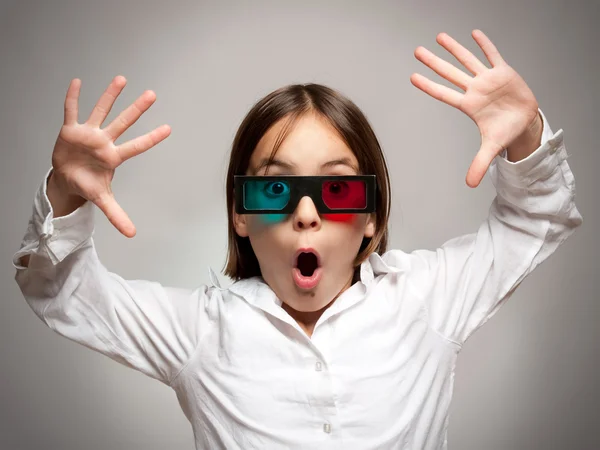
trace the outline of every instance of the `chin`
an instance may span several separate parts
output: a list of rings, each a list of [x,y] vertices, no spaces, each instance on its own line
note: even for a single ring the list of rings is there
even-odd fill
[[[294,293],[292,295],[293,301],[291,305],[292,306],[299,311],[312,311],[320,309],[320,307],[324,306],[323,301],[319,301],[320,297],[316,290],[309,291],[301,290],[294,286],[296,288]]]
[[[295,291],[293,297],[294,301],[287,305],[299,312],[315,312],[321,310],[332,303],[333,299],[336,297],[335,294],[329,294],[322,292],[325,291],[318,286],[311,290],[303,290],[294,285]]]

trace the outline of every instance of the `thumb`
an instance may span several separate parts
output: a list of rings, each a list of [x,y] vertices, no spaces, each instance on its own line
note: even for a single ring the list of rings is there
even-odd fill
[[[494,158],[501,152],[502,147],[495,144],[484,141],[482,144],[480,149],[469,167],[466,178],[466,183],[469,187],[474,188],[478,186],[485,175]]]
[[[111,193],[106,193],[100,197],[94,202],[105,215],[113,226],[120,232],[127,237],[134,237],[136,233],[136,228],[126,213],[117,202]]]

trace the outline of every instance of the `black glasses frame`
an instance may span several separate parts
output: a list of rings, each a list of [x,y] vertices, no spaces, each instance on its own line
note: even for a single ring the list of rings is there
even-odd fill
[[[333,214],[352,213],[370,213],[375,212],[376,198],[376,175],[360,175],[304,176],[287,175],[275,176],[256,176],[234,175],[235,210],[239,214],[288,214],[293,213],[302,197],[307,196],[311,197],[319,213]],[[243,190],[245,181],[286,181],[290,187],[290,200],[282,209],[245,209],[243,202]],[[360,210],[355,208],[341,209],[331,209],[324,202],[322,198],[322,185],[323,181],[364,181],[366,190],[366,207]]]

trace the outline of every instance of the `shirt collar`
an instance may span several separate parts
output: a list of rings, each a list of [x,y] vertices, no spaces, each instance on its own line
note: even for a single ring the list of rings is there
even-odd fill
[[[403,272],[406,268],[392,265],[387,262],[392,259],[391,252],[384,254],[383,258],[378,254],[374,252],[360,265],[360,280],[341,294],[331,307],[326,310],[317,322],[316,327],[333,315],[342,311],[362,300],[374,285],[375,278],[380,275],[392,272]],[[242,298],[248,303],[265,311],[298,328],[297,324],[281,306],[282,302],[261,276],[257,276],[236,281],[227,288],[222,288],[213,269],[209,267],[209,277],[213,286],[222,291],[228,290]],[[396,258],[395,262],[402,262],[406,260]],[[405,255],[399,251],[398,255]]]

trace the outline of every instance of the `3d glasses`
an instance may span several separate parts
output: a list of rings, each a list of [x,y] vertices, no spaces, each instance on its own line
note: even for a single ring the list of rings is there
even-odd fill
[[[288,214],[293,213],[302,197],[307,196],[311,198],[319,213],[327,214],[370,213],[375,212],[376,194],[376,175],[330,176],[256,176],[234,175],[235,201],[236,213],[241,214]]]

